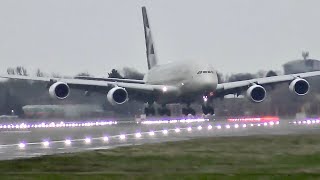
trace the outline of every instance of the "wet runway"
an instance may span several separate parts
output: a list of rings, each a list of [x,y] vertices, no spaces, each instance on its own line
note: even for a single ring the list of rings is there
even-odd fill
[[[227,136],[239,136],[283,134],[292,134],[315,133],[320,132],[320,120],[312,120],[296,121],[282,120],[275,122],[237,123],[233,123],[210,121],[203,119],[195,119],[193,120],[182,120],[151,122],[146,122],[143,124],[138,124],[134,122],[122,122],[124,123],[98,121],[96,122],[42,123],[28,124],[24,123],[8,124],[0,124],[0,160],[31,157],[45,155],[60,153],[77,152],[98,149],[107,149],[116,147],[142,144],[147,143],[156,143],[170,141],[176,141],[190,139],[200,137]]]

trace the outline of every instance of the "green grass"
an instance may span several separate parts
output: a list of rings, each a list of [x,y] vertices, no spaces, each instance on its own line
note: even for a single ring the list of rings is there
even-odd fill
[[[221,137],[197,139],[179,142],[171,142],[159,144],[152,144],[118,148],[110,150],[101,150],[70,154],[64,154],[16,160],[4,161],[0,161],[0,179],[106,179],[201,179],[295,179],[311,179],[320,178],[320,139],[319,134],[303,135],[267,136],[245,137]]]

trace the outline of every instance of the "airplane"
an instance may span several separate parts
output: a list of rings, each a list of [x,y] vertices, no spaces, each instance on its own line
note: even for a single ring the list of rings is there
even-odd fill
[[[170,116],[171,112],[167,107],[168,104],[176,103],[185,104],[186,106],[182,108],[183,115],[196,114],[195,110],[190,105],[193,103],[201,103],[203,114],[209,115],[214,115],[213,101],[218,98],[222,98],[226,95],[233,94],[238,95],[243,94],[250,100],[256,103],[260,103],[265,100],[267,93],[266,89],[280,83],[287,83],[290,91],[297,95],[302,96],[307,94],[310,89],[310,85],[306,78],[320,75],[320,71],[295,74],[283,75],[232,82],[219,83],[218,80],[217,72],[211,64],[194,61],[179,61],[161,65],[158,62],[147,13],[146,7],[142,7],[142,12],[146,49],[148,71],[145,75],[143,80],[139,80],[108,78],[80,77],[71,79],[63,78],[31,77],[26,76],[4,75],[0,76],[4,78],[25,80],[40,81],[47,83],[50,96],[61,100],[66,99],[70,93],[70,89],[79,89],[88,92],[96,92],[106,94],[106,100],[113,105],[120,105],[125,103],[130,99],[141,101],[145,103],[144,113],[148,116],[156,114],[155,104],[160,105],[157,109],[157,114]]]

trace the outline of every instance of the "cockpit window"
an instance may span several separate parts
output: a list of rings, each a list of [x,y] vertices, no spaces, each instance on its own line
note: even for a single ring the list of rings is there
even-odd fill
[[[196,74],[201,74],[203,72],[201,71],[200,71]]]

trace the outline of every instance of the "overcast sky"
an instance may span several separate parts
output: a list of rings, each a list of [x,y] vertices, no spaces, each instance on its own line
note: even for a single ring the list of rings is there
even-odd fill
[[[255,72],[261,69],[267,70],[271,69],[282,70],[281,65],[290,60],[301,58],[301,50],[309,50],[311,58],[320,59],[320,0],[143,0],[10,0],[0,0],[0,73],[6,73],[6,68],[21,65],[25,66],[29,69],[39,68],[46,72],[54,72],[66,75],[72,75],[85,71],[97,76],[105,76],[110,69],[128,66],[143,72],[147,70],[144,39],[141,12],[141,5],[146,5],[160,63],[188,59],[203,59],[211,62],[217,70],[224,73],[239,72]]]

